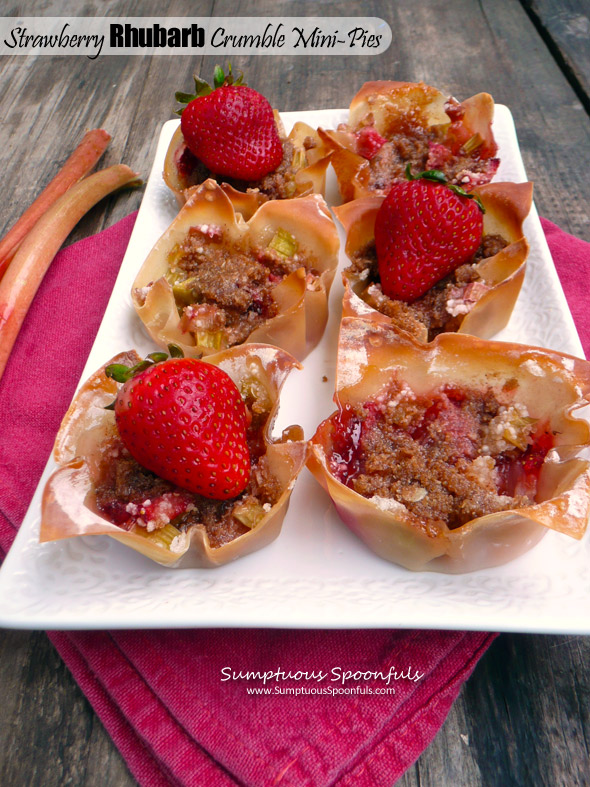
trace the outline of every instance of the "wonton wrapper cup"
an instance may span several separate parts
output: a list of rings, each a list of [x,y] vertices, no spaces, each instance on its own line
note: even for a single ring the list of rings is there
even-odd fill
[[[524,278],[529,245],[523,234],[523,223],[530,210],[532,200],[533,184],[529,182],[522,183],[498,182],[475,187],[472,192],[479,196],[486,210],[483,219],[483,235],[499,234],[510,243],[495,255],[480,261],[476,266],[484,283],[490,287],[462,319],[457,332],[469,334],[483,338],[490,338],[507,325],[520,291]],[[375,218],[385,197],[377,195],[371,195],[333,209],[347,234],[345,250],[349,258],[362,249],[375,238]],[[345,270],[343,274],[345,289],[343,317],[358,317],[386,324],[394,324],[392,318],[381,313],[359,297],[367,285],[367,280],[354,273]],[[423,342],[427,341],[428,332],[426,326],[417,326],[416,338]]]
[[[555,447],[548,453],[540,473],[536,503],[528,507],[483,516],[452,530],[429,528],[401,504],[381,498],[367,499],[338,481],[329,469],[333,429],[330,417],[323,422],[312,439],[308,467],[332,499],[341,518],[378,556],[412,570],[462,573],[503,564],[526,552],[540,540],[549,528],[579,539],[585,532],[590,506],[590,427],[585,420],[574,418],[573,412],[590,402],[590,363],[547,350],[508,343],[486,341],[473,337],[450,333],[439,335],[430,345],[423,345],[385,325],[347,318],[343,320],[340,337],[335,401],[341,407],[370,400],[387,387],[394,375],[420,395],[447,384],[480,388],[499,386],[511,378],[519,382],[514,401],[526,404],[531,416],[547,423],[555,434]]]
[[[164,348],[171,343],[179,345],[188,357],[200,357],[218,352],[214,349],[197,346],[191,332],[183,331],[172,288],[165,275],[169,268],[168,258],[173,248],[183,240],[192,226],[206,224],[220,225],[230,242],[239,242],[245,238],[252,237],[263,246],[267,246],[279,228],[288,231],[299,243],[298,254],[310,256],[319,275],[308,283],[304,267],[288,275],[272,289],[272,297],[278,307],[278,314],[262,324],[249,335],[246,341],[276,345],[302,360],[321,339],[328,319],[328,296],[338,261],[339,241],[337,230],[324,200],[317,194],[297,199],[265,202],[256,209],[258,202],[254,195],[240,195],[236,207],[225,191],[211,179],[192,190],[187,202],[169,228],[155,245],[141,268],[132,288],[132,299],[137,312],[153,340]]]
[[[395,134],[407,130],[408,120],[426,130],[431,128],[449,126],[452,121],[443,108],[448,98],[435,88],[421,83],[410,83],[390,81],[375,81],[364,84],[352,100],[350,105],[348,127],[350,131],[317,129],[321,139],[333,149],[331,163],[334,168],[343,200],[348,201],[374,193],[386,193],[371,188],[369,160],[357,153],[357,140],[354,133],[369,123],[372,115],[375,128],[381,136],[388,140]],[[482,143],[478,150],[481,158],[490,159],[496,155],[497,148],[492,131],[494,104],[493,98],[487,93],[480,93],[460,103],[464,111],[462,121],[456,121],[458,133],[468,139],[479,133]]]
[[[277,502],[262,518],[252,530],[217,548],[212,548],[205,530],[196,526],[189,528],[175,552],[155,542],[139,528],[128,532],[109,522],[97,512],[94,503],[92,476],[96,473],[99,455],[98,448],[108,437],[116,435],[114,413],[103,408],[115,398],[119,385],[104,374],[106,364],[86,381],[76,395],[61,425],[54,448],[54,457],[60,467],[48,480],[43,496],[40,542],[82,535],[106,534],[164,566],[187,568],[213,568],[258,550],[270,543],[279,535],[294,483],[306,460],[307,446],[300,427],[290,427],[286,432],[297,439],[288,442],[285,435],[276,442],[271,439],[272,424],[278,410],[280,388],[290,371],[300,365],[280,349],[262,345],[248,345],[222,352],[208,360],[228,373],[237,384],[253,375],[267,387],[272,406],[264,433],[264,440],[269,467],[280,483],[281,494]],[[109,363],[135,364],[141,359],[134,351],[117,355]]]
[[[324,194],[325,188],[326,171],[331,157],[331,146],[319,137],[318,132],[308,125],[302,122],[295,123],[290,133],[286,136],[279,114],[276,110],[274,113],[281,140],[288,139],[294,146],[294,159],[300,159],[300,166],[296,168],[294,182],[294,191],[290,198],[302,196],[312,193]],[[165,157],[163,176],[167,185],[174,193],[181,208],[188,196],[187,189],[197,186],[179,172],[177,162],[187,148],[180,125],[173,136]],[[314,148],[306,149],[303,143],[308,136],[316,143]],[[242,193],[229,184],[224,184],[224,188],[230,193]]]

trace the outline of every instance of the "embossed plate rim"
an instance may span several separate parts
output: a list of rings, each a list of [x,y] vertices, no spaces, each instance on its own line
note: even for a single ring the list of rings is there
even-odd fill
[[[306,471],[297,483],[281,537],[267,548],[236,563],[212,571],[163,569],[106,537],[87,537],[41,545],[37,542],[41,491],[54,465],[50,459],[20,531],[0,573],[0,625],[15,628],[77,629],[203,627],[371,628],[375,627],[436,628],[590,634],[590,534],[580,543],[550,532],[534,550],[506,566],[459,576],[428,573],[414,574],[382,561],[367,550],[339,520],[322,490]],[[131,240],[100,329],[81,380],[122,347],[153,348],[133,315],[129,295],[130,284],[145,255],[176,213],[176,203],[160,178],[165,151],[178,121],[169,121],[163,126],[153,166]],[[525,225],[531,248],[527,278],[511,323],[497,338],[543,345],[580,356],[581,347],[534,208]],[[320,420],[332,411],[333,353],[342,289],[337,275],[331,298],[332,315],[324,340],[305,362],[305,369],[288,382],[283,395],[279,429],[297,414],[309,437]],[[503,161],[497,179],[522,181],[526,178],[510,111],[501,105],[496,108],[495,129]],[[346,118],[346,110],[322,110],[282,114],[287,128],[298,119],[329,127]],[[312,384],[318,396],[312,400],[301,395]],[[327,194],[336,193],[333,176]],[[320,382],[325,373],[330,382]]]

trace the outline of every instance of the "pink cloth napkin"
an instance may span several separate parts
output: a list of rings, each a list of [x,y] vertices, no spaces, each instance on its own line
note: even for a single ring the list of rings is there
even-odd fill
[[[566,233],[553,223],[541,217],[541,223],[565,294],[583,347],[586,358],[590,358],[590,310],[588,306],[588,296],[590,289],[590,244]]]
[[[463,684],[495,635],[483,633],[420,631],[343,631],[195,630],[50,633],[50,638],[83,689],[140,785],[297,785],[355,787],[393,784],[431,742]],[[22,329],[0,387],[0,412],[6,413],[0,450],[0,547],[6,552],[24,515],[91,346],[136,218],[131,215],[110,229],[60,251],[46,277]],[[235,670],[329,671],[333,668],[388,673],[391,667],[425,675],[418,681],[402,679],[392,683],[397,693],[289,696],[248,694],[246,688],[262,684],[241,680],[221,681],[223,667]],[[590,326],[583,300],[588,288],[590,247],[545,221],[543,226],[587,352],[590,342]],[[360,689],[385,687],[381,678],[347,683]],[[328,682],[281,681],[281,687],[322,687]]]

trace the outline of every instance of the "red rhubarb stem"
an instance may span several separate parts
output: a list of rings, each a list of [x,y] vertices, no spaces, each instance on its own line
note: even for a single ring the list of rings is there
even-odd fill
[[[60,247],[79,220],[98,202],[110,193],[126,185],[135,185],[138,176],[127,165],[116,165],[89,176],[73,186],[55,202],[53,206],[42,216],[20,246],[0,283],[0,374],[1,378],[18,333],[37,290],[48,268]]]
[[[107,132],[101,129],[94,129],[86,133],[76,149],[67,160],[58,173],[8,232],[0,242],[0,279],[25,237],[41,217],[68,189],[82,178],[93,168],[104,152],[111,138]]]

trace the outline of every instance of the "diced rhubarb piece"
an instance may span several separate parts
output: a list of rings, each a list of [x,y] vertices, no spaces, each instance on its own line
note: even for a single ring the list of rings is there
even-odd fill
[[[380,149],[387,141],[373,126],[366,126],[356,133],[357,143],[357,153],[368,160],[372,159]]]
[[[459,172],[456,177],[456,181],[464,188],[469,191],[477,186],[487,184],[495,175],[501,161],[497,158],[487,159],[483,170],[479,172],[475,172],[466,169]]]
[[[484,140],[478,132],[471,137],[467,141],[463,146],[463,150],[466,154],[470,154],[482,145]]]
[[[441,143],[431,142],[429,145],[429,154],[425,168],[426,170],[435,169],[439,169],[452,158],[452,153],[450,149]]]
[[[196,344],[197,346],[216,350],[222,347],[225,335],[225,331],[210,331],[198,330],[195,332]]]
[[[263,517],[266,513],[263,507],[256,501],[246,499],[234,508],[232,514],[239,522],[250,529],[253,529]]]
[[[297,240],[287,231],[279,227],[269,244],[269,248],[275,251],[286,258],[293,257],[297,251],[298,247]]]

